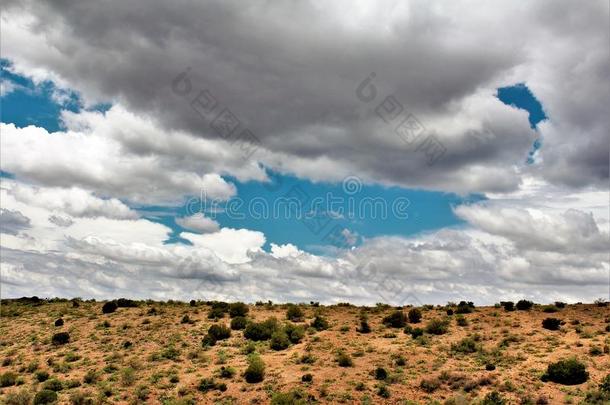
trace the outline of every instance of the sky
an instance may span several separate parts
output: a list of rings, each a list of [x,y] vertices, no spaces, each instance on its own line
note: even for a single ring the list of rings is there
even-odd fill
[[[587,302],[610,297],[609,92],[608,2],[537,1],[524,6],[506,0],[471,8],[464,2],[333,2],[195,1],[159,2],[82,1],[77,4],[8,0],[1,16],[0,95],[0,293],[3,298],[19,296],[204,300],[351,303],[434,304],[465,300],[483,305],[508,300]]]

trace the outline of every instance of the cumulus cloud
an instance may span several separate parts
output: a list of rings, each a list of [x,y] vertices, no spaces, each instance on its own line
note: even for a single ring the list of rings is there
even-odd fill
[[[536,133],[527,126],[527,113],[501,104],[494,96],[497,87],[525,81],[543,105],[550,119],[539,131],[546,139],[537,173],[554,182],[574,187],[590,184],[606,185],[608,176],[608,117],[602,106],[609,104],[606,37],[608,6],[605,2],[538,2],[522,6],[509,1],[480,5],[475,9],[460,1],[438,7],[434,2],[393,2],[381,5],[348,2],[332,7],[313,1],[283,3],[198,2],[185,0],[169,8],[163,1],[150,1],[144,14],[137,4],[82,2],[77,6],[61,2],[8,2],[4,15],[2,45],[5,56],[14,62],[14,69],[32,76],[49,78],[80,91],[89,102],[111,100],[152,119],[164,130],[182,130],[196,137],[217,140],[224,137],[209,124],[225,107],[261,140],[261,147],[253,158],[274,168],[314,179],[335,180],[355,172],[367,181],[458,191],[506,191],[518,188],[524,161]],[[434,135],[446,148],[445,156],[430,167],[422,150],[417,152],[395,134],[396,122],[386,123],[374,110],[390,94],[425,127],[425,135]],[[200,116],[189,103],[206,88],[216,106],[213,116]],[[357,87],[370,72],[375,72],[376,99],[365,103],[356,96]],[[190,93],[185,97],[172,93],[172,79],[189,67]],[[138,149],[145,142],[137,141],[130,146]],[[494,46],[480,46],[482,38]],[[503,30],[489,30],[490,26],[502,26]],[[354,10],[347,18],[344,9]]]
[[[11,210],[0,208],[0,231],[7,234],[16,235],[22,230],[30,227],[30,219],[17,210]]]
[[[197,232],[204,233],[208,233],[215,232],[219,230],[219,226],[218,222],[210,218],[205,217],[202,213],[186,217],[180,217],[175,219],[176,223],[180,226]]]
[[[96,123],[107,122],[101,117],[95,117],[99,120],[87,121],[92,127],[79,127],[74,121],[70,121],[67,132],[55,132],[52,136],[45,129],[33,126],[18,128],[13,124],[0,123],[3,135],[1,145],[2,170],[13,173],[21,178],[30,180],[47,186],[68,188],[79,187],[93,189],[101,195],[129,200],[133,203],[154,203],[163,204],[180,202],[185,194],[199,195],[204,191],[209,197],[224,200],[234,195],[235,191],[234,185],[225,181],[219,174],[206,172],[200,173],[180,168],[177,161],[150,154],[137,155],[125,150],[121,144],[106,133],[104,126],[98,133]],[[111,205],[118,209],[123,206],[122,211],[128,210],[119,200],[111,199],[102,204]]]

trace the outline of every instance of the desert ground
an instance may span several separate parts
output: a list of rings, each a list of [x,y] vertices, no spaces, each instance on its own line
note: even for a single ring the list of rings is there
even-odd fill
[[[2,300],[0,336],[0,397],[3,404],[53,403],[80,404],[124,403],[201,404],[544,404],[610,404],[610,308],[606,303],[565,305],[560,303],[518,309],[507,304],[479,308],[467,303],[417,307],[360,307],[344,304],[325,306],[316,304],[281,305],[268,302],[245,305],[195,301],[187,302],[119,301],[117,305],[85,300]],[[548,365],[567,359],[585,368],[565,377],[552,375]]]

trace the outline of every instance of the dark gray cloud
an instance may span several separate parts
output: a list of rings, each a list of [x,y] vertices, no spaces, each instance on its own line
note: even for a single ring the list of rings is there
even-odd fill
[[[480,5],[475,12],[459,2],[439,8],[428,2],[376,5],[321,5],[315,2],[251,2],[181,1],[170,3],[155,0],[148,2],[67,2],[63,1],[11,3],[7,14],[31,19],[28,30],[39,52],[24,52],[9,34],[4,53],[20,67],[43,69],[93,99],[118,101],[132,111],[154,117],[164,129],[182,129],[197,137],[219,138],[206,121],[191,109],[187,100],[171,92],[171,79],[190,66],[189,79],[193,86],[190,98],[206,87],[222,107],[226,107],[262,141],[262,150],[254,157],[276,168],[316,179],[336,180],[351,172],[371,181],[459,191],[498,191],[514,189],[521,180],[516,168],[523,163],[535,134],[527,127],[526,115],[511,110],[494,99],[495,87],[525,81],[541,99],[557,130],[545,134],[544,158],[540,172],[553,181],[573,186],[604,183],[608,176],[608,119],[600,105],[608,105],[607,64],[607,3],[539,2],[524,8],[508,2]],[[373,111],[386,95],[394,95],[446,148],[446,155],[432,166],[427,166],[425,153],[413,152]],[[355,88],[371,72],[376,72],[377,99],[367,104],[356,98]],[[567,138],[566,129],[587,141]],[[552,9],[562,17],[550,18],[547,10]]]

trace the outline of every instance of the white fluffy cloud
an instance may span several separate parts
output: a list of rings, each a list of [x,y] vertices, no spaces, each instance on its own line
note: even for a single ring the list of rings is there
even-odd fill
[[[191,148],[191,154],[185,156],[179,147],[172,147],[173,154],[165,154],[160,150],[157,154],[150,150],[133,150],[119,140],[126,130],[134,139],[138,133],[144,140],[152,129],[143,121],[117,107],[106,114],[85,112],[80,114],[64,112],[66,131],[49,134],[45,129],[33,126],[18,128],[13,124],[0,123],[2,133],[1,150],[2,170],[15,174],[20,178],[49,186],[69,188],[80,187],[91,189],[104,196],[119,198],[136,203],[174,203],[182,201],[186,194],[199,195],[203,192],[211,198],[225,200],[236,194],[234,185],[225,181],[220,175],[208,171],[211,167],[203,154],[197,155],[195,145],[182,145],[186,149]],[[215,150],[199,144],[199,151],[207,150],[211,155]],[[180,139],[173,139],[176,144],[180,144]]]
[[[186,217],[180,217],[175,219],[176,223],[182,227],[202,233],[208,233],[215,232],[219,230],[219,226],[218,222],[210,218],[206,217],[201,213]]]

